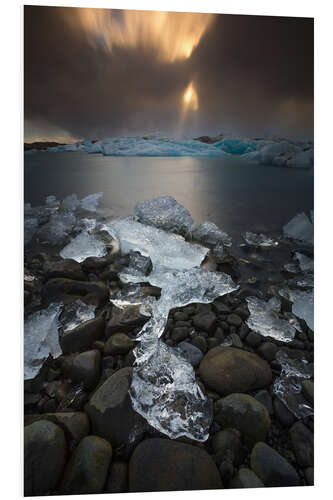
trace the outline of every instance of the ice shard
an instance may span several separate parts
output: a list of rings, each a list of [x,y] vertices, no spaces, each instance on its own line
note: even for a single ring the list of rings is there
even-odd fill
[[[277,340],[285,342],[289,342],[293,340],[295,336],[295,328],[287,320],[280,317],[281,302],[277,297],[273,297],[267,302],[256,297],[246,297],[247,305],[251,316],[247,319],[247,324],[250,329],[266,337],[271,337]]]
[[[301,253],[297,252],[296,251],[295,256],[299,264],[300,269],[305,272],[308,271],[313,271],[314,263],[313,259]]]
[[[164,230],[170,232],[174,232],[183,235],[190,233],[194,226],[194,222],[188,210],[181,205],[172,196],[163,196],[147,200],[137,204],[134,210],[134,214],[138,221]]]
[[[268,248],[273,247],[278,245],[278,242],[273,239],[262,233],[258,234],[251,232],[246,232],[242,234],[242,236],[247,245],[257,247]]]
[[[62,330],[65,334],[75,328],[82,323],[89,320],[93,319],[95,316],[95,305],[86,304],[79,299],[64,306],[59,318],[60,325]]]
[[[99,204],[100,200],[104,193],[102,192],[98,192],[100,193],[91,194],[82,199],[80,204],[81,208],[82,208],[88,211],[96,212],[97,209]]]
[[[78,262],[82,262],[88,257],[102,257],[107,255],[107,249],[105,243],[99,238],[97,234],[91,233],[87,230],[80,233],[74,238],[60,251],[60,255],[63,259],[67,259],[67,258],[76,260]]]
[[[68,211],[61,211],[51,214],[49,221],[41,226],[40,227],[37,232],[37,236],[41,244],[42,243],[47,243],[53,245],[59,245],[63,244],[67,241],[73,229],[76,222],[76,217],[72,212]]]
[[[75,193],[72,194],[67,196],[62,200],[61,205],[62,209],[74,211],[79,207],[80,203],[80,201]]]
[[[304,320],[312,331],[314,330],[314,295],[313,290],[306,291],[296,290],[284,290],[279,291],[280,295],[292,302],[292,310],[293,314],[299,318]]]
[[[290,359],[286,353],[282,351],[278,351],[276,355],[276,360],[281,364],[281,374],[275,381],[273,387],[273,392],[287,407],[298,419],[305,418],[313,414],[313,409],[308,401],[304,397],[302,393],[302,380],[312,378],[313,376],[313,369],[306,360]]]
[[[33,379],[38,373],[43,364],[50,354],[55,358],[62,354],[59,342],[58,328],[59,324],[58,318],[63,305],[59,303],[51,303],[47,309],[38,311],[30,315],[26,320],[24,326],[24,379]]]
[[[314,240],[313,225],[310,220],[308,216],[303,212],[298,214],[289,221],[283,228],[283,232],[285,236],[295,239],[307,242],[308,243],[313,244]]]
[[[230,236],[219,228],[213,222],[205,221],[198,226],[198,228],[193,231],[192,235],[193,239],[194,239],[204,244],[215,245],[222,244],[225,246],[230,247],[232,244],[232,240]]]

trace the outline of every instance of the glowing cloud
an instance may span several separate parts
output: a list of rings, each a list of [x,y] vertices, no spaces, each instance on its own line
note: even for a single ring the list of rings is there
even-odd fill
[[[196,13],[185,13],[150,11],[124,11],[100,9],[78,8],[76,10],[79,21],[86,32],[88,40],[96,48],[102,48],[111,52],[114,46],[134,48],[141,47],[155,50],[159,58],[170,62],[189,58],[213,19],[214,14]]]
[[[183,100],[185,107],[195,111],[197,110],[199,106],[197,93],[194,87],[193,82],[191,82],[186,89],[183,95]]]

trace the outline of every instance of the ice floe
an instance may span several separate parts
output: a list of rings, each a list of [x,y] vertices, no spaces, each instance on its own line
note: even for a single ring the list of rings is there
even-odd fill
[[[313,376],[313,369],[306,360],[290,359],[286,353],[282,351],[278,351],[276,355],[276,359],[281,366],[281,375],[274,381],[273,392],[287,407],[298,419],[305,418],[313,414],[313,409],[308,401],[304,397],[302,393],[302,380],[312,378]]]
[[[250,315],[246,323],[250,329],[266,337],[271,337],[277,340],[285,342],[289,342],[293,340],[295,336],[295,328],[289,321],[280,317],[281,303],[277,297],[273,297],[267,302],[256,297],[246,297],[246,299]]]

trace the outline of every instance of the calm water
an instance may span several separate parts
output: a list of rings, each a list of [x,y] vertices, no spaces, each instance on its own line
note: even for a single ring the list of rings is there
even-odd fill
[[[39,153],[25,156],[25,201],[35,205],[43,204],[46,196],[53,194],[59,199],[74,192],[80,197],[96,192],[103,191],[102,208],[112,208],[115,215],[130,215],[137,202],[157,196],[170,194],[188,209],[197,222],[209,219],[236,238],[244,230],[271,232],[280,232],[284,224],[297,213],[313,209],[313,171],[256,165],[236,157],[224,158],[165,157],[161,158],[123,157],[106,157],[84,153]]]

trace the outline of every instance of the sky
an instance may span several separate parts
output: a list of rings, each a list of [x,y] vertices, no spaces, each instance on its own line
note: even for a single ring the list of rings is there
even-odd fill
[[[140,11],[24,6],[24,118],[26,142],[43,141],[72,142],[76,140],[159,133],[171,137],[192,137],[225,133],[241,137],[286,137],[292,139],[313,140],[313,19],[280,17]]]

